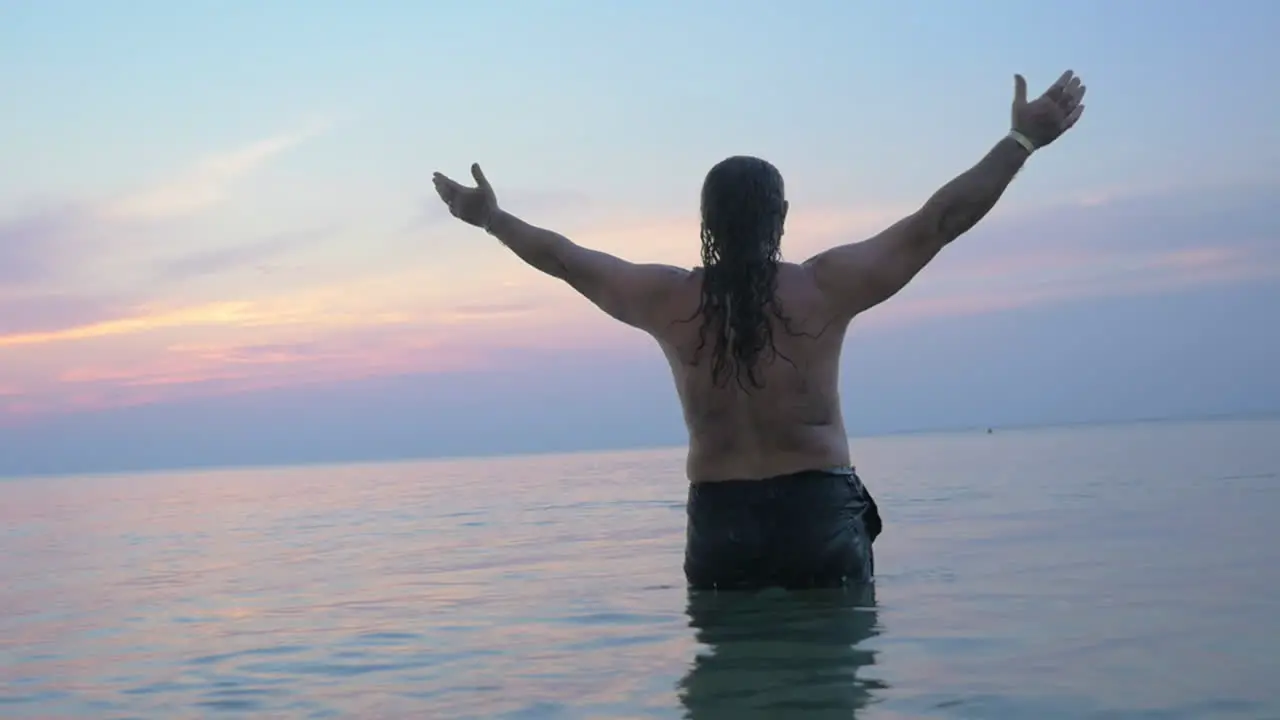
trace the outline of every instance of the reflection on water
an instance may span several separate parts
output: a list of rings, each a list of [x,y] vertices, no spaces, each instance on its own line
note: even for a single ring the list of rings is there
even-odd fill
[[[680,451],[359,466],[0,481],[0,718],[593,718],[981,718],[1202,720],[1280,718],[1280,535],[1280,423],[1214,423],[856,440],[854,452],[885,517],[874,590],[789,594],[688,593],[682,575],[685,489]]]
[[[776,717],[849,718],[870,702],[873,692],[885,688],[881,682],[859,677],[859,671],[875,663],[876,652],[865,647],[863,642],[878,634],[874,584],[854,589],[787,592],[741,593],[689,592],[687,611],[696,640],[707,648],[696,655],[687,674],[679,682],[679,696],[690,720],[745,718],[767,713]]]

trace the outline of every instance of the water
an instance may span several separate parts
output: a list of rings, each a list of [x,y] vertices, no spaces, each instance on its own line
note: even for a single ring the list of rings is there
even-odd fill
[[[0,717],[89,718],[285,717],[436,718],[847,717],[874,718],[1280,718],[1280,494],[1280,423],[1160,424],[855,440],[856,459],[885,516],[873,593],[689,597],[681,577],[684,486],[680,452],[661,451],[512,459],[3,481],[0,490]]]

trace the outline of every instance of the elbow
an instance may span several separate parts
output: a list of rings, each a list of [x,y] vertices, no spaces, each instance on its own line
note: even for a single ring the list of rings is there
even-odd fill
[[[574,250],[579,249],[571,241],[563,237],[558,237],[556,242],[552,243],[546,248],[543,271],[552,276],[572,284],[571,277],[575,274],[572,265],[572,261],[575,257]]]
[[[930,200],[913,216],[910,231],[906,234],[907,244],[913,254],[925,254],[931,257],[952,241],[972,228],[983,217],[967,211],[967,206],[954,198],[940,193]]]
[[[548,257],[542,258],[536,266],[538,269],[546,274],[561,280],[572,283],[570,280],[570,274],[567,266],[563,260],[554,254],[550,254]]]
[[[568,281],[570,274],[570,269],[563,248],[557,243],[552,243],[539,249],[535,252],[524,258],[528,264],[539,271],[558,279]]]

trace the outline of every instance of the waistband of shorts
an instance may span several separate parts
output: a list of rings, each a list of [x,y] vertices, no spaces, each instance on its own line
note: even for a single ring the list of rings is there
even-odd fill
[[[733,478],[721,480],[713,480],[688,483],[693,487],[734,486],[757,484],[773,484],[779,482],[788,482],[803,478],[835,478],[860,480],[855,467],[851,465],[818,467],[762,478]]]

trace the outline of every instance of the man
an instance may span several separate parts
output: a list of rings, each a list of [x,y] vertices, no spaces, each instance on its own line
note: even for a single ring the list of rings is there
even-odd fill
[[[477,186],[468,188],[436,172],[435,188],[454,216],[495,236],[530,266],[564,281],[614,318],[655,337],[669,361],[689,432],[686,579],[693,588],[817,587],[869,582],[873,574],[872,542],[880,531],[879,511],[853,469],[838,396],[838,363],[846,329],[854,317],[894,296],[944,248],[985,216],[1032,153],[1054,141],[1081,118],[1085,86],[1068,70],[1041,96],[1028,102],[1024,77],[1016,75],[1011,129],[976,165],[938,190],[920,209],[870,239],[829,249],[798,265],[780,261],[779,245],[788,208],[779,171],[761,159],[734,156],[712,167],[702,188],[702,267],[689,270],[662,265],[637,264],[577,245],[557,233],[533,226],[500,209],[494,191],[477,164],[471,167]]]

